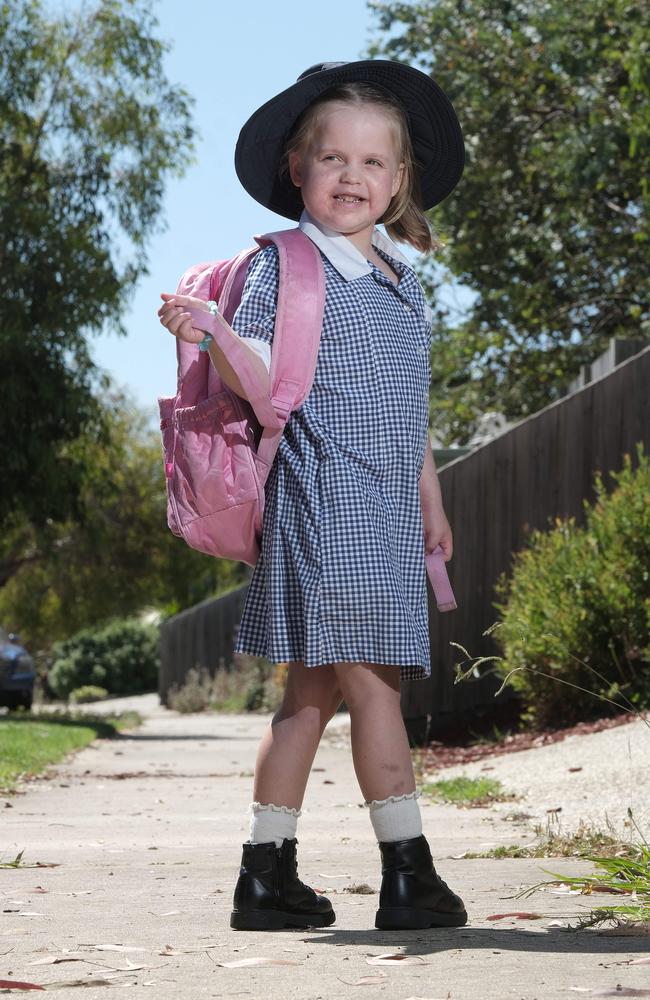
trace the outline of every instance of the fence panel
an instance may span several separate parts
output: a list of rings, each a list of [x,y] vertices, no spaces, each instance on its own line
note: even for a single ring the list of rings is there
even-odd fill
[[[182,686],[190,668],[203,668],[214,674],[221,663],[228,669],[232,665],[235,634],[241,618],[247,584],[217,598],[211,598],[178,614],[162,625],[160,642],[161,664],[159,679],[159,693],[162,704],[166,704],[171,686]]]
[[[640,440],[650,452],[650,346],[605,376],[540,411],[483,446],[440,470],[439,474],[446,513],[454,531],[454,556],[448,567],[459,607],[454,613],[440,615],[430,600],[432,678],[426,682],[412,681],[403,684],[402,709],[414,739],[426,731],[433,737],[479,709],[485,710],[493,705],[499,681],[490,677],[475,682],[453,685],[453,666],[460,658],[449,641],[460,642],[473,656],[499,653],[495,641],[481,634],[497,619],[495,585],[501,573],[510,569],[513,553],[522,548],[531,529],[547,529],[550,519],[574,516],[580,524],[583,520],[583,498],[594,501],[593,480],[596,469],[602,471],[606,487],[613,485],[606,473],[621,468],[625,452],[635,457],[635,446]]]

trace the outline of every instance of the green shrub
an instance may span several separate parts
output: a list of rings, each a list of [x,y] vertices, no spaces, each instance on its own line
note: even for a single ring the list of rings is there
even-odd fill
[[[595,478],[596,503],[592,506],[585,502],[585,525],[579,528],[573,519],[556,521],[553,531],[532,533],[526,548],[516,554],[510,580],[503,574],[497,586],[502,623],[495,635],[505,655],[498,669],[505,675],[515,670],[509,681],[522,697],[527,719],[539,724],[565,725],[609,711],[604,697],[623,704],[623,695],[639,708],[650,707],[650,464],[638,445],[638,468],[634,471],[630,457],[625,455],[623,471],[611,474],[617,486],[609,495],[599,473]]]
[[[112,694],[129,694],[152,690],[157,687],[159,664],[159,631],[156,625],[142,623],[134,619],[118,619],[100,628],[82,630],[68,640],[55,644],[53,651],[53,664],[48,674],[48,683],[58,696],[67,698],[74,689],[88,685],[102,687]]]
[[[106,688],[101,687],[94,685],[85,685],[74,689],[70,692],[69,701],[74,704],[78,704],[87,703],[103,699],[107,697],[109,693]]]
[[[213,676],[205,669],[190,669],[182,686],[175,685],[171,687],[168,696],[169,707],[182,713],[198,712],[210,709],[231,712],[260,711],[275,711],[281,704],[284,689],[285,675],[281,665],[272,666],[266,659],[239,654],[235,658],[235,663],[231,669],[219,668]]]
[[[207,710],[213,700],[213,679],[208,671],[202,668],[198,669],[191,668],[188,673],[182,685],[172,685],[169,690],[168,697],[168,705],[172,710],[184,713],[194,713]]]

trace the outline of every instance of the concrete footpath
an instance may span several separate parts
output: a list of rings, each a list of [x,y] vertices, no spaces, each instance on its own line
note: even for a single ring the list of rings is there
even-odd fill
[[[59,997],[103,998],[109,988],[116,998],[149,993],[157,998],[249,997],[314,999],[380,996],[399,1000],[548,1000],[567,996],[650,996],[650,950],[650,936],[567,931],[567,924],[596,905],[612,903],[614,896],[578,896],[555,886],[522,900],[512,898],[521,889],[547,878],[543,868],[566,875],[589,871],[589,863],[569,860],[467,859],[462,853],[533,840],[524,800],[511,802],[508,809],[467,809],[422,803],[425,828],[439,872],[465,899],[471,922],[463,929],[381,933],[373,929],[380,875],[378,851],[353,773],[346,717],[333,719],[319,748],[298,829],[299,870],[304,880],[331,897],[338,918],[332,928],[261,933],[234,932],[227,926],[243,840],[247,837],[252,775],[257,745],[269,716],[181,715],[161,709],[152,695],[136,701],[146,720],[139,730],[92,745],[0,802],[0,859],[6,862],[23,850],[23,868],[0,870],[0,978],[57,987]],[[489,758],[490,776],[498,775],[497,762],[504,758]],[[539,916],[489,918],[516,911]],[[266,958],[277,965],[253,964]]]

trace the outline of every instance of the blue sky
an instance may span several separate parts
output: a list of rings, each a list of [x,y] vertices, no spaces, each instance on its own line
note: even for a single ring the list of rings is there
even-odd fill
[[[234,148],[241,125],[258,106],[289,85],[309,66],[323,61],[358,60],[376,33],[376,20],[363,0],[328,0],[324,3],[308,4],[278,0],[272,3],[255,0],[224,5],[212,0],[160,0],[154,8],[160,23],[158,35],[173,45],[165,60],[168,80],[180,84],[197,100],[193,118],[200,134],[193,163],[183,178],[169,180],[161,213],[166,229],[152,237],[149,248],[149,276],[141,280],[124,316],[128,337],[105,334],[92,340],[92,353],[99,366],[109,371],[117,383],[130,388],[136,403],[156,417],[158,396],[175,392],[175,348],[173,339],[159,324],[156,316],[160,291],[174,291],[180,275],[193,262],[230,257],[252,242],[252,235],[289,226],[290,222],[262,208],[247,195],[237,180],[233,163]]]

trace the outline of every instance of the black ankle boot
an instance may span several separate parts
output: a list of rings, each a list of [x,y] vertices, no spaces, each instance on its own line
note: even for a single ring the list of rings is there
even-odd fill
[[[379,843],[382,861],[382,883],[380,893],[380,907],[377,912],[375,926],[380,929],[422,929],[432,927],[463,926],[468,920],[463,902],[436,873],[426,838],[422,835],[416,838],[395,842]]]
[[[297,874],[296,839],[284,839],[281,848],[277,848],[275,842],[260,844],[244,843],[241,867],[234,895],[234,908],[231,914],[230,927],[242,930],[263,930],[287,927],[328,926],[334,922],[335,914],[328,898],[320,895],[300,881]]]

